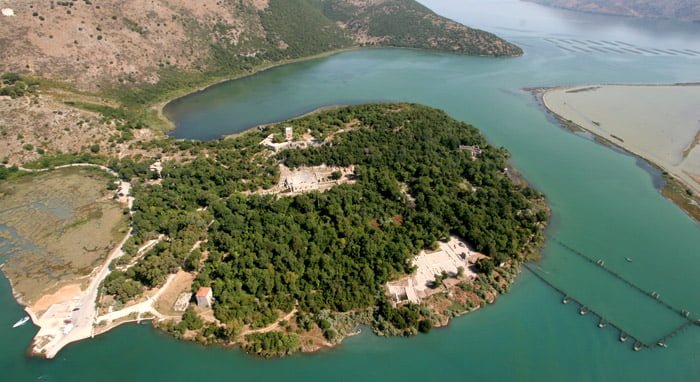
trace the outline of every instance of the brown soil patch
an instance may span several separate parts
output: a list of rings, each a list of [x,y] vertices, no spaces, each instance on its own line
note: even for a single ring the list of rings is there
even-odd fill
[[[205,308],[195,307],[195,310],[200,318],[205,322],[208,323],[213,323],[219,325],[221,324],[219,320],[215,317],[214,312],[212,308]]]
[[[135,142],[147,142],[159,137],[158,133],[148,129],[132,130],[133,139],[118,144],[121,133],[113,121],[106,121],[101,114],[66,105],[68,101],[115,107],[114,102],[106,99],[74,93],[59,89],[48,89],[37,95],[31,95],[13,99],[9,97],[0,97],[0,159],[7,160],[9,165],[21,165],[41,157],[40,151],[46,154],[90,152],[91,145],[98,144],[100,154],[119,158],[141,154],[145,157],[154,157],[162,150],[154,150],[150,153],[138,148]],[[32,145],[29,150],[27,145]]]
[[[40,157],[39,150],[43,150],[47,153],[87,151],[92,143],[101,143],[101,150],[105,152],[109,148],[104,144],[111,136],[116,134],[116,128],[112,124],[103,122],[100,115],[67,106],[61,101],[49,95],[42,95],[36,96],[29,96],[12,99],[8,97],[0,97],[0,159],[7,159],[10,165],[22,164]],[[27,149],[27,145],[32,145],[32,149]]]
[[[674,178],[665,175],[666,184],[662,190],[663,196],[672,201],[685,211],[686,213],[700,223],[700,197],[697,193],[689,194],[686,186]],[[694,176],[692,179],[700,184],[700,179]]]
[[[210,54],[209,44],[233,45],[238,48],[239,38],[266,38],[257,12],[267,6],[266,0],[243,0],[239,5],[217,0],[157,0],[145,2],[141,0],[129,0],[105,2],[52,2],[29,0],[12,4],[16,17],[4,17],[0,26],[0,46],[12,55],[6,55],[0,63],[0,72],[11,71],[27,72],[70,82],[81,89],[97,91],[102,83],[155,83],[160,79],[159,70],[168,67],[189,70],[206,61]],[[237,50],[244,54],[251,52],[241,47]]]
[[[291,331],[299,335],[300,341],[302,348],[302,352],[313,352],[324,348],[328,348],[334,345],[327,341],[323,334],[323,331],[317,326],[309,331],[305,331],[297,326],[296,320],[291,320],[289,325]]]
[[[164,291],[162,293],[158,299],[154,304],[154,308],[159,312],[165,315],[172,316],[177,316],[182,315],[182,312],[176,312],[173,308],[174,304],[182,292],[190,292],[192,283],[194,279],[194,275],[188,272],[182,270],[178,271],[173,280],[168,286],[168,288]]]
[[[74,297],[79,296],[82,290],[80,284],[70,284],[62,287],[54,293],[45,295],[40,298],[31,306],[31,310],[38,316],[48,309],[51,305],[68,301]]]

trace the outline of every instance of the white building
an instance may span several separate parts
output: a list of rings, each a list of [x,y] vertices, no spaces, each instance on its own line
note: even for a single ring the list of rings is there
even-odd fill
[[[207,308],[211,307],[213,300],[213,293],[211,288],[207,287],[200,287],[196,294],[196,299],[198,307]]]

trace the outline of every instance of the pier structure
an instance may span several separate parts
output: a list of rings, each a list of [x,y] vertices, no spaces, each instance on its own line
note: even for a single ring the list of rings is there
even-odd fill
[[[668,346],[668,341],[690,327],[696,325],[700,326],[700,320],[691,316],[689,311],[685,309],[680,309],[663,300],[658,292],[646,290],[607,267],[602,259],[596,259],[587,255],[556,239],[552,240],[570,252],[584,259],[593,265],[600,268],[648,298],[652,299],[661,306],[679,315],[685,321],[681,325],[666,333],[656,340],[651,342],[646,342],[637,337],[617,323],[604,316],[602,312],[599,312],[591,308],[571,294],[547,279],[542,272],[536,269],[536,267],[530,264],[523,264],[523,267],[531,273],[538,279],[555,291],[562,295],[562,303],[566,304],[573,302],[579,306],[579,314],[582,315],[590,314],[598,319],[598,327],[602,329],[609,327],[616,329],[620,334],[620,342],[627,342],[629,338],[633,344],[633,350],[638,351],[645,348],[659,347],[664,348]]]

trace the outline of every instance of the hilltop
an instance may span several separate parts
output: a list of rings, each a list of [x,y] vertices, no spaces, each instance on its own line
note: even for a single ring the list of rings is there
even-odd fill
[[[45,156],[66,153],[89,153],[119,158],[148,153],[133,150],[134,143],[150,139],[170,126],[160,112],[162,105],[169,100],[214,83],[251,74],[272,66],[342,50],[368,46],[420,48],[472,55],[511,56],[523,54],[521,49],[489,33],[472,29],[440,16],[413,0],[203,0],[194,2],[184,0],[72,1],[26,1],[8,4],[0,18],[0,51],[7,52],[0,64],[0,157],[5,165],[23,164]]]
[[[662,1],[654,0],[525,0],[543,5],[579,11],[604,14],[636,17],[653,18],[676,19],[685,21],[700,22],[700,3],[692,0],[666,0]]]
[[[436,14],[426,7],[414,1],[396,0],[359,0],[355,1],[337,0],[314,0],[324,14],[350,33],[357,44],[434,49],[476,55],[503,56],[522,55],[522,49],[505,41],[490,33],[470,28]]]
[[[427,48],[479,55],[520,55],[520,49],[491,34],[469,28],[440,16],[412,0],[203,0],[194,2],[183,0],[156,0],[147,2],[132,0],[113,2],[74,0],[53,2],[29,1],[11,5],[15,16],[0,17],[0,47],[7,53],[0,64],[0,72],[12,72],[61,80],[81,90],[94,91],[166,82],[179,87],[180,72],[219,75],[249,71],[261,64],[309,56],[334,50],[366,45]]]

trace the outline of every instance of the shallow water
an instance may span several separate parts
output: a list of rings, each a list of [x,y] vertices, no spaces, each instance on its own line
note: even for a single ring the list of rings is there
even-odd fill
[[[657,192],[658,174],[629,155],[599,145],[583,135],[566,132],[549,118],[522,87],[592,83],[652,83],[699,82],[700,56],[596,51],[584,46],[623,46],[631,49],[700,50],[700,25],[598,16],[554,10],[512,0],[460,2],[437,0],[424,2],[451,18],[496,32],[524,47],[526,55],[520,58],[476,58],[407,50],[361,50],[270,70],[262,74],[218,86],[171,103],[165,111],[179,125],[173,136],[208,140],[262,123],[289,118],[320,106],[383,100],[420,102],[446,110],[450,115],[478,126],[493,144],[506,147],[513,155],[513,163],[535,187],[546,193],[554,212],[542,261],[531,265],[538,273],[644,342],[651,342],[683,323],[682,317],[633,287],[659,293],[661,300],[679,309],[688,309],[694,319],[700,317],[700,304],[696,292],[700,283],[700,226]],[[481,311],[453,321],[449,328],[412,338],[383,339],[367,333],[347,340],[340,348],[316,354],[269,361],[246,356],[242,352],[178,342],[143,325],[122,327],[104,336],[68,347],[52,362],[25,358],[23,352],[35,331],[29,326],[13,330],[7,329],[22,315],[4,282],[0,287],[0,349],[0,369],[13,380],[115,380],[199,380],[203,374],[209,379],[264,380],[433,380],[450,378],[476,380],[598,381],[603,380],[697,380],[700,376],[700,328],[693,326],[668,341],[669,349],[648,349],[634,353],[630,342],[620,344],[617,330],[597,328],[598,320],[591,315],[580,316],[576,304],[561,304],[562,296],[525,270],[508,295]],[[607,268],[623,277],[630,285],[566,249],[563,244],[591,258],[604,260]],[[590,51],[586,53],[561,44],[560,39]]]

